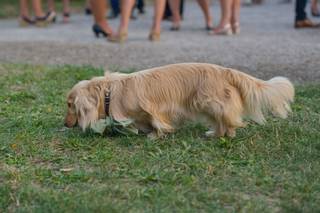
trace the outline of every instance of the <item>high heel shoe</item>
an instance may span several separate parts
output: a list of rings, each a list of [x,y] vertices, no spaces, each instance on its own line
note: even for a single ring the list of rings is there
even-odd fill
[[[233,23],[231,27],[232,28],[232,32],[235,36],[236,35],[240,34],[240,26],[239,22],[234,22],[236,23]]]
[[[34,25],[35,23],[35,21],[30,19],[30,18],[23,16],[19,18],[19,26],[22,27],[26,27],[30,25]]]
[[[104,31],[98,24],[94,24],[92,27],[92,29],[96,37],[99,38],[100,36],[101,33],[102,35],[102,36],[106,37],[110,36],[110,34]]]
[[[48,22],[55,23],[57,19],[57,15],[55,11],[51,11],[47,13],[46,18]]]
[[[212,31],[213,29],[213,27],[209,25],[208,24],[205,28],[206,31]]]
[[[63,23],[68,23],[69,22],[70,14],[69,12],[64,12],[63,15]]]
[[[214,29],[208,34],[213,35],[232,35],[231,25],[229,24],[224,25],[223,27],[219,28],[219,27]]]
[[[45,16],[41,17],[37,17],[35,18],[35,22],[36,26],[41,27],[45,27],[55,19],[56,15],[57,14],[53,11],[48,12]]]
[[[126,32],[122,32],[116,35],[112,36],[110,36],[108,37],[108,41],[116,43],[123,43],[127,40],[128,36],[128,33]]]
[[[160,41],[160,33],[155,32],[151,32],[149,35],[148,39],[151,41]]]

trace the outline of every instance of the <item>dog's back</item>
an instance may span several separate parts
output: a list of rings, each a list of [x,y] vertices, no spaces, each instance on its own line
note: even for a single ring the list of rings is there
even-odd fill
[[[142,104],[141,106],[157,120],[169,129],[171,123],[175,120],[193,116],[195,114],[204,114],[208,116],[210,120],[216,123],[216,131],[220,136],[226,133],[230,136],[234,135],[234,129],[244,125],[242,121],[243,117],[247,117],[259,123],[265,122],[263,111],[271,111],[274,115],[285,118],[290,110],[290,102],[293,101],[294,89],[290,81],[285,78],[279,77],[266,81],[261,80],[236,70],[222,67],[217,65],[197,63],[184,63],[182,64],[175,64],[142,71],[131,75],[135,79],[137,95]]]

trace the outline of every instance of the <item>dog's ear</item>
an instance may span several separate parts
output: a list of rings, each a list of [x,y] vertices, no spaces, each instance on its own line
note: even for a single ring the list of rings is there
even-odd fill
[[[83,92],[78,95],[75,99],[74,103],[76,108],[78,119],[79,126],[84,130],[92,123],[96,121],[98,118],[97,99],[94,94],[86,93],[88,92]]]

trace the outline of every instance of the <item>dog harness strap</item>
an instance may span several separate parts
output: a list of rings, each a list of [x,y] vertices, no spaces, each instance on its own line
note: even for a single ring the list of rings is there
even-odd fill
[[[107,92],[105,95],[105,101],[104,99],[105,104],[104,102],[105,106],[105,113],[107,118],[109,115],[110,101],[110,92]]]

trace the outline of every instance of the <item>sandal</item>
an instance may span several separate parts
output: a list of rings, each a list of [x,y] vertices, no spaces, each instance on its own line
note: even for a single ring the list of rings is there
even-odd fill
[[[19,19],[19,26],[22,27],[26,27],[32,25],[36,24],[35,23],[35,21],[30,19],[30,18],[25,16],[21,16]]]
[[[122,43],[126,42],[128,37],[128,33],[126,32],[122,32],[116,35],[112,35],[108,37],[108,41],[116,43]]]
[[[234,22],[236,23],[233,23],[231,27],[232,29],[232,33],[235,35],[240,34],[240,26],[239,22]]]
[[[218,27],[216,28],[209,32],[211,33],[208,34],[213,35],[232,35],[232,31],[231,26],[230,24],[227,24],[222,27]]]
[[[155,32],[151,32],[149,35],[148,39],[151,41],[160,41],[160,33]]]

